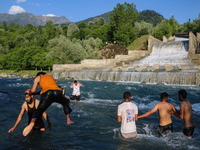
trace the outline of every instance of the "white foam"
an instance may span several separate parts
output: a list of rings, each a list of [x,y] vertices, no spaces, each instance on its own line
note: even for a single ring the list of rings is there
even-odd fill
[[[13,87],[11,86],[16,87],[28,87],[26,86],[31,87],[32,87],[32,84],[24,83],[17,83],[13,84],[9,84],[8,86]]]
[[[193,103],[192,108],[194,111],[199,113],[200,111],[200,103],[195,103],[197,104],[194,104]]]

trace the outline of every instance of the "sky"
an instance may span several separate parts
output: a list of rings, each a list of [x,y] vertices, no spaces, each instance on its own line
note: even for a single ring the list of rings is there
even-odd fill
[[[200,11],[200,0],[0,0],[0,13],[5,13],[14,14],[26,12],[28,13],[32,13],[35,15],[40,15],[55,16],[59,17],[64,16],[72,22],[77,22],[86,19],[90,17],[94,17],[113,10],[118,3],[123,4],[125,2],[130,3],[134,3],[138,11],[148,10],[153,10],[161,14],[164,18],[169,19],[172,15],[181,24],[186,23],[189,19],[193,20],[199,17]]]

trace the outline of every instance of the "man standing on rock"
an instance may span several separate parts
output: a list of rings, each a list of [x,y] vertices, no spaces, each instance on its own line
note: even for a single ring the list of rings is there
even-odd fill
[[[192,137],[194,130],[193,118],[192,106],[190,102],[186,100],[187,94],[186,90],[180,90],[178,93],[179,97],[179,101],[181,101],[180,106],[180,111],[177,110],[175,114],[175,116],[179,118],[184,120],[184,129],[183,131],[184,135],[188,136],[189,138],[193,138]]]
[[[26,92],[29,92],[29,94],[33,94],[35,92],[38,85],[39,84],[42,89],[41,94],[40,102],[38,107],[36,111],[33,114],[30,124],[24,129],[23,134],[25,136],[27,136],[30,132],[34,126],[37,119],[37,118],[41,117],[41,116],[46,109],[54,102],[61,103],[59,104],[63,105],[65,116],[66,114],[67,123],[68,125],[74,123],[70,119],[71,108],[69,106],[69,101],[62,93],[62,92],[61,88],[59,88],[55,80],[52,76],[48,75],[44,72],[38,72],[34,81],[33,87],[32,88],[27,90]]]

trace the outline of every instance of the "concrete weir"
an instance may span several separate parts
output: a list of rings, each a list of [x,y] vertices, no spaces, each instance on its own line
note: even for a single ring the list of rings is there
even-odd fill
[[[85,70],[85,71],[64,72],[54,72],[54,74],[53,75],[55,79],[68,79],[87,80],[106,81],[119,81],[132,82],[151,83],[159,83],[170,84],[183,85],[187,85],[200,86],[200,73],[198,72],[120,72],[110,71],[112,72],[106,71],[90,71]]]
[[[181,39],[175,37],[171,39],[165,39],[163,42],[150,36],[148,40],[148,50],[144,51],[140,50],[129,50],[127,55],[116,55],[114,59],[110,59],[92,60],[88,59],[84,60],[79,64],[53,64],[53,70],[54,74],[52,75],[57,79],[70,79],[85,80],[108,81],[121,81],[130,82],[153,83],[184,85],[200,86],[200,35],[198,32],[196,37],[191,31],[189,34],[189,39]]]

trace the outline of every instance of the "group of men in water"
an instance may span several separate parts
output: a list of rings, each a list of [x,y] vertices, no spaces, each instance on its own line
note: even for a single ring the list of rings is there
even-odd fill
[[[55,79],[51,76],[43,72],[38,72],[34,81],[32,88],[25,91],[25,101],[22,105],[21,111],[14,126],[8,131],[9,133],[13,131],[20,122],[25,111],[29,112],[28,113],[29,119],[28,125],[23,131],[23,135],[26,136],[34,129],[40,130],[41,131],[45,131],[44,124],[41,117],[43,116],[45,120],[46,120],[48,124],[48,128],[51,128],[51,124],[49,119],[45,111],[53,102],[59,103],[63,106],[67,121],[68,126],[74,122],[70,118],[70,114],[72,110],[69,106],[69,101],[75,98],[78,102],[80,99],[80,87],[82,84],[78,81],[75,80],[70,86],[73,90],[73,92],[69,99],[65,96],[63,91],[57,84]],[[153,109],[142,115],[138,116],[138,108],[134,103],[130,102],[131,98],[131,92],[125,92],[123,96],[124,102],[118,106],[118,122],[121,122],[121,133],[124,138],[131,138],[137,136],[137,132],[135,122],[140,118],[146,117],[152,114],[158,110],[159,111],[160,123],[159,127],[161,134],[169,130],[173,132],[173,128],[171,116],[172,114],[179,118],[184,120],[184,128],[183,132],[186,136],[191,137],[194,131],[194,125],[192,121],[192,107],[189,101],[186,100],[187,94],[186,90],[181,90],[178,92],[179,96],[179,100],[181,101],[180,106],[180,111],[175,109],[174,105],[167,102],[169,94],[165,93],[161,93],[161,102],[155,105]],[[40,101],[32,97],[38,94],[42,95],[41,96]],[[36,92],[36,91],[38,84],[43,90]]]
[[[169,131],[173,132],[173,126],[171,116],[174,115],[179,118],[184,120],[184,127],[183,134],[190,138],[192,138],[193,133],[194,131],[193,116],[192,107],[190,103],[186,98],[188,93],[184,90],[180,90],[178,93],[179,99],[181,101],[180,106],[180,110],[176,110],[173,104],[171,104],[167,102],[169,94],[165,92],[160,94],[161,102],[155,105],[153,109],[149,111],[142,115],[138,116],[138,109],[136,105],[134,103],[130,102],[131,98],[131,93],[129,92],[125,92],[123,96],[124,100],[124,102],[118,106],[118,122],[121,122],[121,133],[124,138],[132,138],[137,136],[137,133],[135,121],[136,121],[140,118],[146,117],[152,114],[158,110],[159,112],[160,123],[159,126],[160,132],[161,134],[165,134]]]
[[[44,72],[38,72],[36,76],[34,83],[31,89],[27,89],[25,92],[25,100],[26,100],[22,105],[21,111],[14,126],[8,131],[9,133],[13,131],[19,123],[20,122],[25,111],[28,113],[29,119],[28,125],[24,130],[22,135],[26,136],[33,130],[31,129],[36,129],[41,131],[45,131],[44,124],[41,117],[43,116],[47,122],[48,124],[48,128],[51,128],[51,124],[49,119],[45,111],[53,102],[61,103],[59,104],[63,105],[65,116],[66,114],[67,123],[68,125],[74,123],[70,118],[71,109],[69,106],[69,102],[75,98],[78,102],[80,99],[80,86],[82,85],[79,81],[75,80],[71,85],[70,87],[73,88],[73,92],[69,99],[64,94],[62,90],[57,84],[55,80],[52,76],[48,75]],[[40,101],[33,98],[33,95],[37,95],[40,94],[41,96]],[[36,91],[38,84],[42,89],[43,90],[36,92]]]

